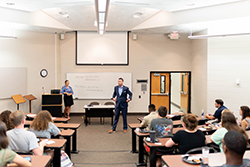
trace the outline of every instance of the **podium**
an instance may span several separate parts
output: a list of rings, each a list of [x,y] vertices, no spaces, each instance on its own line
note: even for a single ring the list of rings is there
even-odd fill
[[[42,94],[42,110],[48,110],[54,118],[55,117],[62,117],[62,94]]]
[[[31,95],[26,95],[24,96],[28,101],[29,99],[29,111],[31,114],[31,101],[37,99],[37,98],[30,94]]]
[[[17,105],[17,110],[19,110],[19,104],[23,103],[27,102],[26,101],[21,94],[17,94],[19,95],[15,95],[11,96],[11,97]]]

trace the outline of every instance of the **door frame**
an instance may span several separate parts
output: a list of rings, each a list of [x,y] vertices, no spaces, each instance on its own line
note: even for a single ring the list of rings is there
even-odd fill
[[[188,84],[189,92],[189,97],[188,95],[189,100],[188,104],[189,108],[187,112],[190,113],[191,113],[191,71],[150,71],[150,79],[149,83],[150,81],[149,91],[150,89],[149,94],[149,101],[151,105],[151,74],[154,73],[169,73],[169,77],[170,81],[169,86],[169,112],[171,115],[171,73],[188,73],[189,75],[189,86]]]

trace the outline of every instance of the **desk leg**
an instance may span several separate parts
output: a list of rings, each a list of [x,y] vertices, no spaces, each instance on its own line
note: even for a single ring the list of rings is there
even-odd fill
[[[136,166],[148,166],[146,165],[148,164],[144,163],[143,159],[144,157],[144,153],[143,138],[145,137],[139,136],[139,152],[138,156],[139,158],[139,162],[136,163]]]
[[[111,126],[113,126],[113,114],[111,117]]]
[[[54,151],[53,164],[54,165],[52,166],[61,167],[61,149],[59,148],[55,148]]]
[[[129,152],[133,154],[134,153],[138,153],[138,151],[136,149],[136,136],[135,131],[134,133],[135,128],[131,128],[132,130],[132,150]]]
[[[71,136],[65,136],[64,138],[67,140],[65,148],[65,151],[71,160]]]
[[[150,150],[150,167],[156,167],[156,157],[157,159],[156,154],[156,148],[155,147],[151,147]]]
[[[79,152],[77,149],[77,129],[74,129],[75,131],[73,135],[72,142],[72,149],[71,153],[78,154]]]

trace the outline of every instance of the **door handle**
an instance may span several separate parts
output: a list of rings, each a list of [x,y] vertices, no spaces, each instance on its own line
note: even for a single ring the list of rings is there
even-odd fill
[[[180,95],[181,94],[187,95],[188,93],[183,92],[185,91],[180,91]]]
[[[151,95],[156,95],[165,96],[169,96],[169,92],[165,93],[151,93]]]

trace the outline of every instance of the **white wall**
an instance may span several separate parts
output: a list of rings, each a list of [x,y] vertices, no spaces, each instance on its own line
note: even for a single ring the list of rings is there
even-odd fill
[[[224,100],[226,106],[230,109],[238,116],[239,107],[242,105],[249,105],[250,93],[250,79],[249,75],[250,67],[249,63],[250,61],[250,49],[249,45],[250,41],[250,36],[239,36],[237,37],[215,38],[208,39],[208,96],[207,100],[208,110],[210,113],[214,112],[214,101],[216,98],[220,98]],[[240,86],[236,85],[236,80],[240,80]]]
[[[191,53],[192,57],[191,64],[192,62],[191,85],[191,112],[197,115],[200,115],[203,108],[204,109],[206,113],[207,105],[207,39],[199,39],[195,40],[192,40],[191,45]],[[194,35],[200,35],[205,34],[208,32],[205,30]]]
[[[140,84],[136,84],[136,79],[150,79],[150,71],[179,71],[191,71],[190,40],[183,35],[179,40],[170,40],[166,35],[160,34],[138,34],[138,39],[134,41],[131,34],[129,40],[129,66],[75,66],[75,33],[65,33],[65,39],[60,41],[60,68],[59,72],[61,73],[60,86],[64,85],[64,81],[66,77],[66,73],[71,72],[131,72],[133,80],[133,99],[129,105],[129,112],[146,112],[149,101],[149,83],[147,89],[148,91],[144,94],[140,91],[141,89]],[[83,112],[83,105],[88,104],[93,100],[75,100],[75,104],[72,108],[72,112]],[[99,100],[99,102],[103,104],[106,100]],[[139,99],[139,95],[141,95],[142,99]],[[114,83],[114,87],[115,85],[118,83]]]
[[[32,102],[32,112],[35,113],[39,112],[41,109],[41,95],[42,91],[41,87],[45,87],[47,91],[54,87],[55,83],[55,36],[54,34],[34,32],[24,31],[16,31],[17,39],[0,39],[0,67],[27,67],[27,94],[33,94],[38,99],[33,101]],[[0,112],[6,109],[13,111],[17,110],[16,109],[16,105],[12,99],[7,99],[5,100],[0,100]],[[48,75],[45,79],[40,76],[40,70],[44,68],[48,70]],[[20,104],[20,110],[27,112],[29,111],[28,104],[28,100],[25,104]],[[1,78],[3,82],[9,78]],[[11,89],[11,87],[7,87],[3,89]]]
[[[171,73],[171,102],[172,102],[178,105],[179,107],[180,105],[180,100],[181,82],[180,78],[181,80],[181,73]]]

